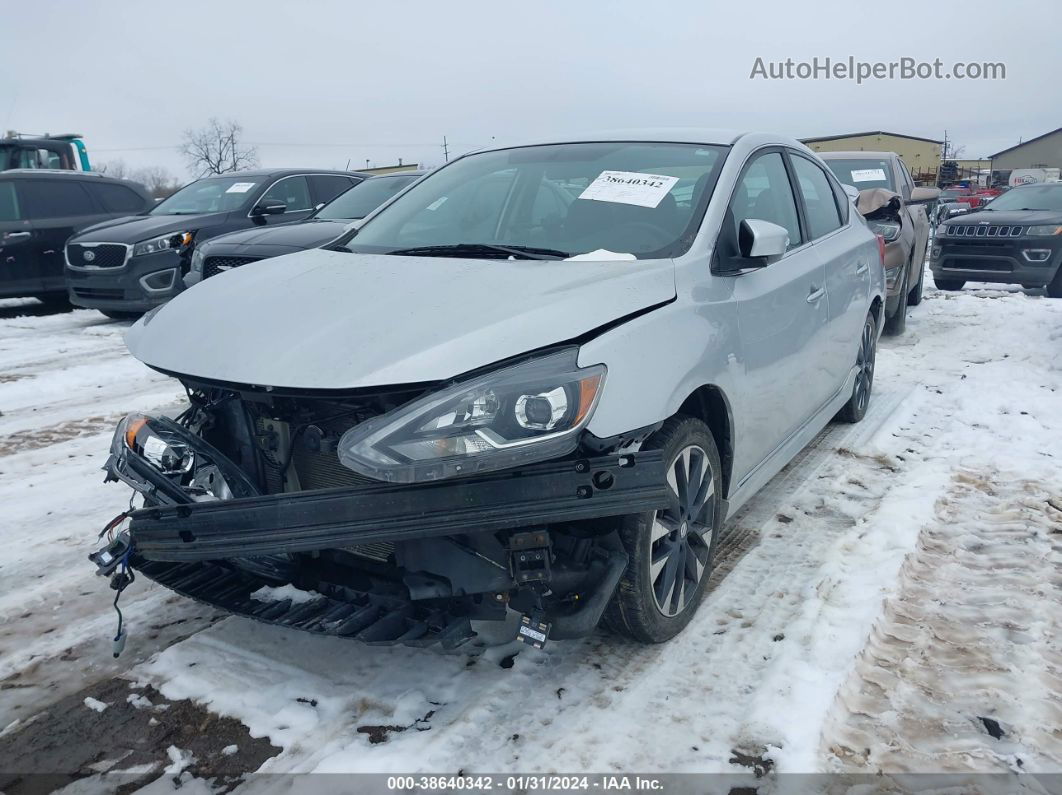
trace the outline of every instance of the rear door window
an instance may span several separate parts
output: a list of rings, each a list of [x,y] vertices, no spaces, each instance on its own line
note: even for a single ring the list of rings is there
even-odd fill
[[[20,181],[17,187],[23,212],[30,219],[60,218],[92,215],[99,212],[78,179],[53,179],[51,180],[28,180]]]
[[[141,211],[144,207],[145,202],[136,192],[124,186],[110,183],[88,183],[84,186],[92,192],[107,213],[135,213]]]

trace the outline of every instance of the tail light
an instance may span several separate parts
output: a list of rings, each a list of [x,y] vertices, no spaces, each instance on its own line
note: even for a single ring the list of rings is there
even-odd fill
[[[881,234],[875,235],[877,240],[879,253],[879,257],[882,264],[884,267],[886,244],[884,238]]]

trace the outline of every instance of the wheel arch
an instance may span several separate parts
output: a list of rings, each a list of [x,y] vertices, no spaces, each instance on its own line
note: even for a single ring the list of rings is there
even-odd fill
[[[729,499],[734,456],[734,444],[733,415],[729,401],[722,389],[712,383],[699,387],[687,396],[680,406],[677,413],[697,418],[704,422],[710,429],[718,450],[723,471],[723,492],[725,497]]]

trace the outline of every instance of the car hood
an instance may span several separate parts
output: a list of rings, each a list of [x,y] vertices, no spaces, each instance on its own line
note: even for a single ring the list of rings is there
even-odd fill
[[[962,224],[979,224],[1030,225],[1062,223],[1062,212],[1054,210],[1007,210],[997,211],[986,209],[965,214],[955,219],[953,223]]]
[[[146,215],[121,217],[90,226],[72,238],[71,242],[111,242],[131,244],[169,233],[200,229],[222,222],[228,213],[210,213],[191,215]]]
[[[221,254],[243,254],[257,246],[280,246],[295,250],[310,248],[324,244],[338,237],[352,221],[338,221],[320,220],[241,230],[216,237],[204,244],[204,256],[215,256]]]
[[[515,355],[575,338],[617,319],[670,300],[676,295],[672,260],[578,261],[485,260],[356,254],[314,249],[264,261],[210,278],[141,319],[127,333],[126,342],[133,355],[153,368],[194,378],[282,388],[338,390],[444,380]]]

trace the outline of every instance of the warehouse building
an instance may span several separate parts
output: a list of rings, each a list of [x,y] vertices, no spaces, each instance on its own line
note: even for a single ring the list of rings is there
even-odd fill
[[[993,171],[1010,171],[1016,169],[1039,168],[1062,168],[1062,127],[991,155],[992,167]]]
[[[942,141],[915,136],[883,131],[870,131],[857,133],[802,139],[803,143],[816,152],[829,151],[873,151],[894,152],[898,154],[914,177],[919,183],[931,183],[935,182],[941,161]]]

